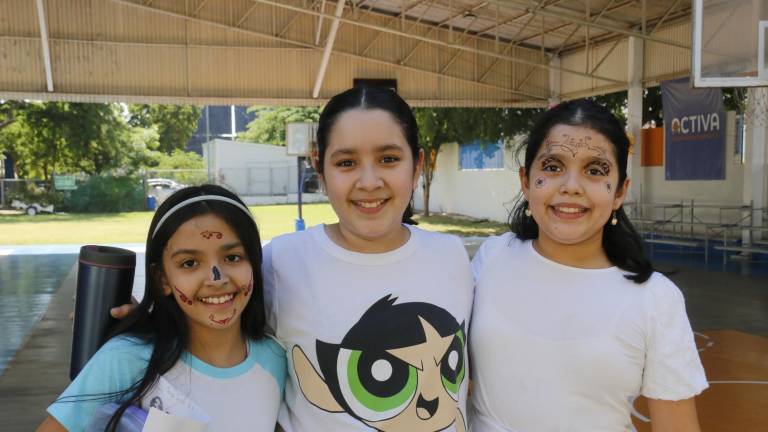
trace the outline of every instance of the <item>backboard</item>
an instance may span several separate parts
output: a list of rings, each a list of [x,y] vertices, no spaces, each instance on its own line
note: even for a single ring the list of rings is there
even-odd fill
[[[292,122],[286,124],[286,154],[289,156],[310,156],[312,145],[316,139],[317,123],[307,122]]]
[[[692,30],[692,74],[694,87],[745,87],[768,86],[768,54],[766,54],[768,38],[768,0],[693,0]]]

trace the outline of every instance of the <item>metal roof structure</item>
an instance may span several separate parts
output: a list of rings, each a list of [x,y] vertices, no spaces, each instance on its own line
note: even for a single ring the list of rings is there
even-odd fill
[[[135,101],[172,103],[318,105],[334,94],[352,86],[355,79],[395,79],[398,91],[413,105],[446,106],[543,106],[550,98],[564,99],[627,89],[634,73],[646,84],[690,73],[691,0],[283,0],[6,0],[0,4],[0,98],[94,101]],[[642,71],[633,71],[630,41],[641,43]]]

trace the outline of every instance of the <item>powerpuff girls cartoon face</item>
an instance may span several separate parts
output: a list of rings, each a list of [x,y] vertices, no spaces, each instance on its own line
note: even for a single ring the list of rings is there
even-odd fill
[[[292,348],[293,365],[302,393],[310,403],[328,412],[346,413],[378,431],[413,431],[424,432],[441,431],[455,424],[456,430],[462,432],[467,428],[459,403],[460,390],[466,374],[466,331],[449,312],[432,304],[415,302],[395,304],[396,299],[388,295],[371,306],[347,333],[339,345],[316,340],[316,352],[320,370],[316,369],[298,344]]]

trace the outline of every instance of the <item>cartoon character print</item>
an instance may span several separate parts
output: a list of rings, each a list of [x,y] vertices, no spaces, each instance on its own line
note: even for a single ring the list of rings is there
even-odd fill
[[[334,413],[344,412],[378,431],[403,431],[426,432],[441,431],[455,424],[456,430],[462,432],[466,430],[465,419],[458,405],[461,386],[466,374],[465,352],[466,338],[464,323],[460,325],[450,313],[432,304],[416,302],[395,304],[397,299],[387,295],[371,306],[347,333],[339,345],[316,340],[316,349],[320,373],[312,364],[300,346],[296,345],[292,348],[293,365],[301,392],[308,401],[319,408]]]

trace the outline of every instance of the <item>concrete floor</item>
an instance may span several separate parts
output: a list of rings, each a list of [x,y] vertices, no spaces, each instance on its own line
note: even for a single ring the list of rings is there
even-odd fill
[[[76,265],[69,273],[52,299],[46,313],[34,328],[25,344],[16,355],[0,378],[0,417],[3,431],[33,431],[46,415],[45,409],[69,383],[68,377],[72,326],[69,316],[73,309],[73,298],[76,282]],[[731,273],[710,272],[705,270],[683,268],[668,276],[681,287],[686,299],[689,316],[695,331],[734,330],[758,337],[768,337],[768,278],[742,276]],[[768,353],[762,353],[759,358],[768,358]],[[671,270],[670,266],[662,266],[661,270]],[[768,380],[768,377],[759,377],[754,379]],[[737,351],[732,356],[740,356]]]

